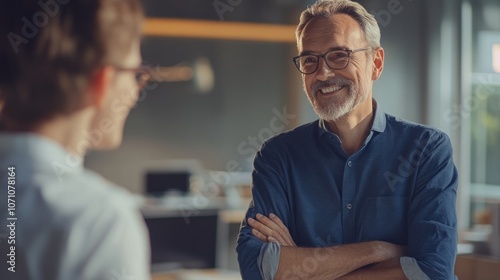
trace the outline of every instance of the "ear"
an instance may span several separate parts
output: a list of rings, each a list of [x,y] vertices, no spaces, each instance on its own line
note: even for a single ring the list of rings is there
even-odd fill
[[[377,80],[381,75],[383,71],[384,65],[384,61],[385,53],[383,48],[379,47],[373,55],[373,63],[372,76],[372,80]]]
[[[114,72],[113,67],[109,66],[105,66],[98,69],[94,75],[90,82],[90,101],[91,105],[98,107],[102,107],[106,98],[107,93],[108,93],[111,81],[112,76]]]

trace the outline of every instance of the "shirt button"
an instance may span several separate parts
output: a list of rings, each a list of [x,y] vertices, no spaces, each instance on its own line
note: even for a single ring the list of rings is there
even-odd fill
[[[348,161],[347,165],[349,166],[347,167],[352,167],[353,164],[352,161]]]
[[[347,204],[346,208],[347,206],[347,209],[351,210],[352,208],[352,204],[350,203],[348,204]]]

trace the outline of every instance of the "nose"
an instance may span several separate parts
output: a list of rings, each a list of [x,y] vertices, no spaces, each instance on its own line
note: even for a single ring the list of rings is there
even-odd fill
[[[318,68],[315,74],[316,74],[316,78],[319,80],[324,81],[328,80],[335,76],[334,70],[331,69],[326,63],[325,59],[323,58],[321,58],[318,62]]]

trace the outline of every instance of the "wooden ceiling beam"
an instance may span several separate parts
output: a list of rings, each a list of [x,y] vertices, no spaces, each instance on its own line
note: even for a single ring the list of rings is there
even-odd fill
[[[269,42],[296,43],[295,34],[295,30],[296,26],[292,25],[263,24],[259,23],[225,22],[202,20],[194,20],[163,18],[147,18],[144,23],[143,29],[144,35],[149,36],[175,37],[180,38],[214,39],[229,40],[235,40],[252,41]]]

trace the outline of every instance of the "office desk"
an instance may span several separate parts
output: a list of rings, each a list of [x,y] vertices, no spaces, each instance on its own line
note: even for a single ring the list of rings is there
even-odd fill
[[[472,254],[467,255],[459,255],[457,258],[455,268],[455,273],[460,280],[498,280],[500,273],[500,259],[491,257]]]
[[[152,280],[241,280],[241,275],[237,272],[229,272],[221,270],[213,269],[207,269],[205,270],[183,270],[175,272],[153,274]]]

